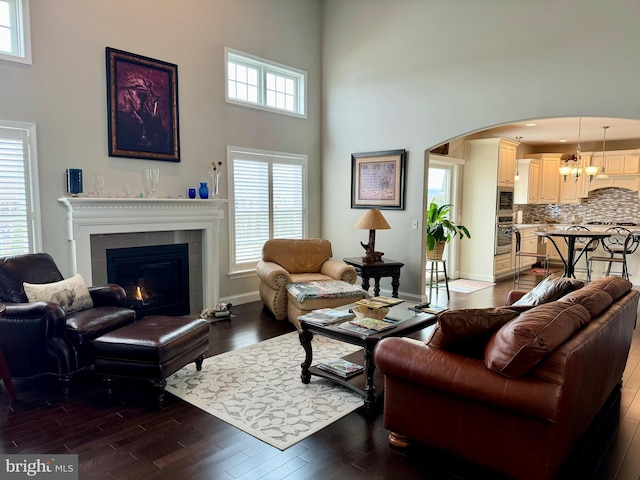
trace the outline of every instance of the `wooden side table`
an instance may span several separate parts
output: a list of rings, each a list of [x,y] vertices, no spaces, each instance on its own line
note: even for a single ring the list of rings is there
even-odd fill
[[[0,350],[0,379],[4,381],[6,387],[11,399],[16,401],[17,395],[12,382],[10,373],[1,349]],[[5,305],[0,305],[0,316],[4,314],[6,308]]]
[[[344,262],[354,267],[358,275],[362,277],[362,288],[367,292],[370,287],[370,279],[374,278],[374,296],[379,296],[380,292],[380,278],[385,277],[391,277],[392,290],[392,296],[397,298],[399,285],[400,271],[404,264],[393,260],[387,259],[383,257],[381,261],[368,263],[363,261],[362,257],[343,258]]]

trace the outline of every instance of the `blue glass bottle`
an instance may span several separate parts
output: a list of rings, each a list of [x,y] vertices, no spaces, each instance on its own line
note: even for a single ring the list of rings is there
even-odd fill
[[[209,197],[209,190],[208,183],[206,182],[201,182],[200,184],[199,191],[199,195],[201,199],[208,199]]]

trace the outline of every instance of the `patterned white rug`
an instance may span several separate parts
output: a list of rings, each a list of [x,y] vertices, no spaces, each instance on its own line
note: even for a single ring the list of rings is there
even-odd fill
[[[318,431],[363,405],[363,398],[352,391],[325,379],[312,376],[311,383],[306,385],[301,382],[300,375],[305,353],[296,331],[244,348],[205,359],[202,370],[197,372],[195,365],[191,363],[167,379],[167,391],[269,444],[283,450]],[[357,351],[359,347],[319,336],[313,338],[313,363],[343,356]]]

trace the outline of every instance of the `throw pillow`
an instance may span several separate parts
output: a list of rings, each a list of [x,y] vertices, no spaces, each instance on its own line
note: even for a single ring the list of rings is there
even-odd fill
[[[607,293],[616,301],[629,291],[632,287],[632,283],[620,277],[605,277],[592,281],[589,285],[589,287],[596,287]]]
[[[81,275],[79,273],[71,278],[56,282],[45,284],[32,284],[24,282],[23,287],[29,302],[44,301],[60,304],[66,313],[78,311],[93,307],[93,302],[89,292],[88,288]]]
[[[512,305],[538,305],[556,300],[563,296],[564,294],[582,287],[584,282],[574,279],[550,275],[543,280]]]
[[[516,378],[526,374],[536,366],[545,356],[567,340],[575,331],[590,321],[590,313],[581,305],[562,302],[552,302],[520,314],[518,318],[506,324],[497,331],[489,341],[485,350],[485,366],[509,378]]]
[[[611,295],[602,290],[598,289],[598,287],[592,287],[589,285],[585,287],[569,293],[557,301],[583,305],[589,312],[591,319],[593,319],[608,308],[613,302]]]
[[[504,308],[486,308],[484,309],[449,310],[439,315],[437,324],[432,335],[426,342],[429,346],[467,355],[481,358],[486,344],[492,334],[505,323],[517,316],[518,312]]]

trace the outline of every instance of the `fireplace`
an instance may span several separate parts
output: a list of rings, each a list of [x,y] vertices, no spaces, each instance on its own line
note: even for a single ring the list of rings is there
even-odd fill
[[[121,285],[125,290],[127,296],[125,305],[137,311],[137,319],[149,315],[186,315],[190,313],[189,290],[189,276],[188,243],[125,248],[106,249],[107,282]]]

